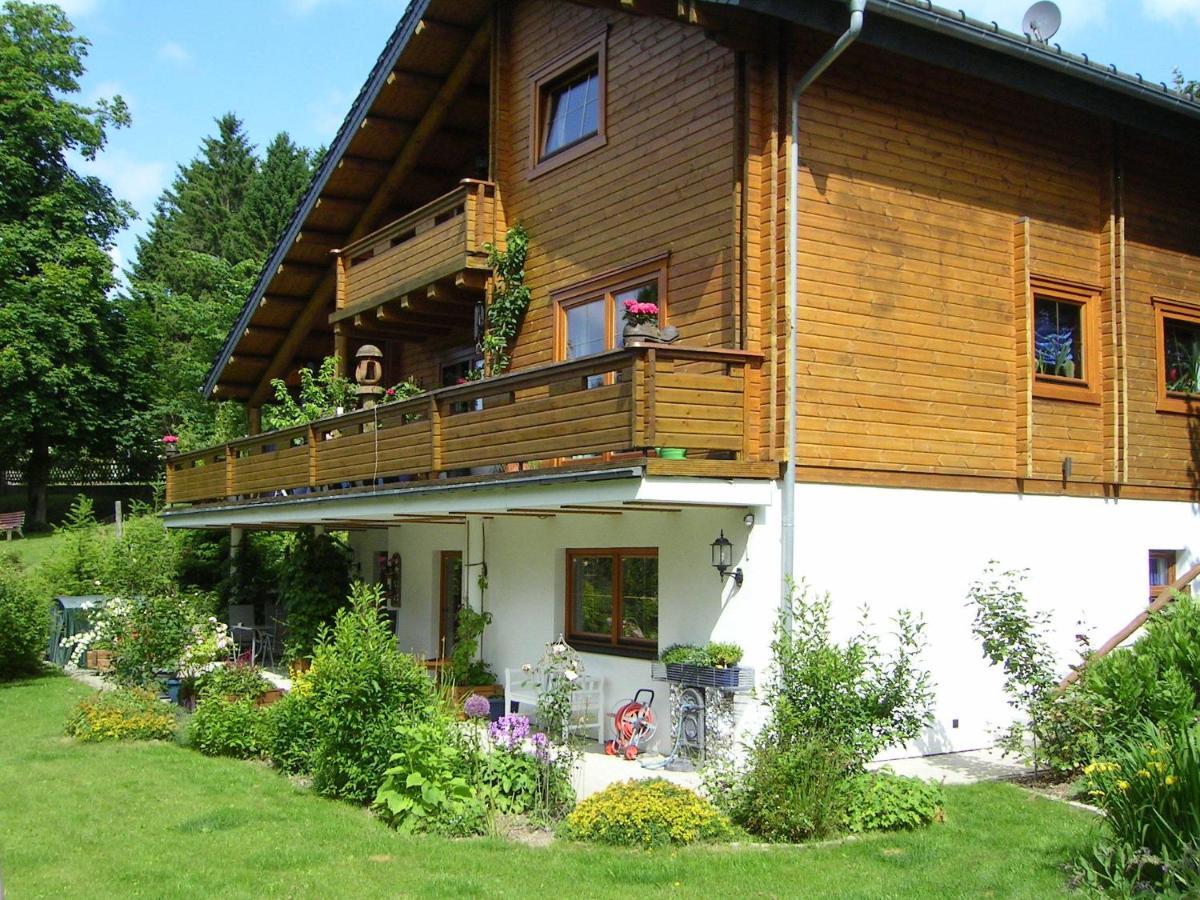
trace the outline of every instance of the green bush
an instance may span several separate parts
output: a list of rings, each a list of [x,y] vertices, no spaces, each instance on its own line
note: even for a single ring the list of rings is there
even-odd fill
[[[1091,799],[1105,811],[1091,849],[1076,860],[1081,882],[1101,892],[1118,895],[1164,893],[1174,896],[1200,897],[1200,726],[1194,724],[1159,726],[1145,721],[1107,756],[1088,765],[1084,770],[1085,786]]]
[[[266,711],[256,705],[254,700],[246,697],[231,701],[224,696],[211,695],[201,699],[191,720],[188,734],[189,744],[203,754],[213,756],[226,756],[243,759],[261,756],[265,750],[266,728]]]
[[[1099,734],[1102,751],[1123,746],[1132,735],[1139,734],[1146,720],[1164,727],[1182,727],[1196,720],[1200,712],[1200,602],[1190,596],[1177,595],[1174,602],[1152,615],[1140,637],[1132,644],[1090,662],[1084,669],[1078,686],[1072,689],[1097,708],[1096,717],[1102,725]]]
[[[122,537],[105,540],[100,573],[101,586],[105,594],[130,597],[165,596],[179,593],[182,563],[183,539],[181,532],[167,529],[161,519],[139,503],[123,524]]]
[[[732,838],[732,829],[728,820],[708,802],[693,792],[662,779],[647,779],[616,783],[586,799],[566,818],[562,833],[568,839],[624,846],[642,846],[683,845],[706,841],[723,841]]]
[[[851,755],[844,749],[818,741],[796,741],[786,746],[771,740],[760,740],[752,749],[747,770],[732,790],[720,796],[719,804],[734,822],[760,838],[774,842],[797,842],[828,837],[840,830],[845,818],[845,789],[852,762]]]
[[[47,647],[49,628],[49,604],[45,589],[38,580],[20,572],[15,559],[0,557],[0,681],[36,673],[40,670]]]
[[[858,632],[839,646],[831,637],[831,602],[828,596],[811,599],[804,589],[791,592],[789,614],[780,616],[772,643],[773,663],[762,694],[772,713],[761,739],[787,750],[795,743],[813,741],[847,752],[853,768],[859,771],[882,750],[914,739],[931,720],[932,691],[928,672],[919,667],[919,656],[924,646],[923,623],[904,610],[897,612],[893,651],[885,655],[875,637],[867,631],[865,613]]]
[[[847,782],[842,803],[845,809],[844,828],[850,832],[909,830],[927,825],[940,819],[945,801],[939,786],[914,778],[897,775],[888,770],[859,774]]]
[[[317,534],[307,527],[296,534],[284,552],[284,557],[280,564],[278,588],[279,600],[287,610],[288,626],[287,655],[292,658],[312,655],[322,628],[332,623],[336,612],[344,605],[351,588],[351,551],[342,538],[326,533]]]
[[[63,523],[55,527],[55,532],[61,536],[56,553],[41,566],[54,595],[89,595],[103,592],[103,578],[108,568],[107,561],[111,539],[108,532],[101,528],[95,519],[93,501],[81,494],[76,497]]]
[[[265,750],[275,767],[288,774],[307,774],[312,772],[314,749],[319,733],[317,705],[310,688],[306,689],[299,687],[300,679],[294,677],[291,691],[266,709]]]
[[[383,782],[374,799],[373,807],[383,820],[403,833],[431,833],[459,836],[482,833],[486,823],[485,809],[464,776],[466,760],[449,732],[452,724],[448,719],[435,715],[429,719],[408,718],[397,729],[397,751],[390,758]]]
[[[696,645],[688,644],[672,644],[662,652],[660,659],[664,664],[675,665],[685,665],[704,666],[708,665],[708,656],[704,649]]]
[[[333,627],[320,629],[310,681],[321,728],[313,759],[314,786],[320,793],[364,803],[374,798],[394,753],[401,752],[399,728],[409,719],[428,716],[438,707],[435,686],[415,657],[397,652],[393,633],[381,615],[379,587],[354,584],[349,607],[338,610]]]
[[[227,663],[203,673],[197,680],[197,692],[202,698],[219,697],[257,700],[272,687],[263,677],[260,669],[254,666]]]
[[[145,690],[123,688],[110,691],[101,691],[79,702],[69,715],[65,730],[68,735],[85,742],[96,742],[114,740],[170,740],[175,736],[176,718],[173,709],[158,698],[156,694]]]
[[[101,623],[102,636],[94,646],[110,648],[113,653],[113,675],[119,684],[146,687],[158,684],[162,672],[174,672],[179,668],[185,649],[197,639],[196,626],[203,628],[211,611],[211,597],[207,595],[184,595],[172,593],[144,597],[133,600],[120,598],[110,601],[96,617]]]

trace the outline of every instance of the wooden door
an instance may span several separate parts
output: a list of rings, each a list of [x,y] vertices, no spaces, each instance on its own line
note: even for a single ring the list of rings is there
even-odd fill
[[[461,551],[441,551],[439,557],[439,639],[440,655],[444,658],[448,658],[453,650],[458,613],[463,603],[462,556]]]

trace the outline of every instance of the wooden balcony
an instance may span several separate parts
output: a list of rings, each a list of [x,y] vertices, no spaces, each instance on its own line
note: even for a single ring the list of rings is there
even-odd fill
[[[388,302],[417,294],[442,281],[449,287],[481,291],[489,273],[485,244],[502,240],[505,227],[494,183],[467,179],[453,191],[343,248],[338,255],[338,286],[337,307],[329,320],[334,323],[378,309]]]
[[[761,356],[743,351],[640,345],[567,362],[535,367],[499,377],[441,389],[417,397],[181,455],[167,461],[167,503],[194,503],[255,499],[289,493],[339,492],[377,489],[392,482],[481,477],[526,469],[607,464],[615,456],[631,463],[645,458],[647,469],[659,474],[735,477],[776,477],[778,466],[763,460],[759,442]],[[685,460],[647,458],[656,446],[686,449]]]

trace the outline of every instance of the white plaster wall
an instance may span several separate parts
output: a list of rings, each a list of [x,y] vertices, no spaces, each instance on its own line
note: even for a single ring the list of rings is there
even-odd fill
[[[887,629],[897,609],[906,607],[925,615],[929,647],[926,658],[936,683],[935,725],[917,745],[884,756],[943,752],[989,746],[993,729],[1013,718],[1001,689],[1001,678],[982,658],[980,646],[970,633],[972,615],[965,605],[968,587],[992,558],[1008,569],[1029,569],[1025,592],[1033,607],[1053,614],[1055,648],[1064,666],[1078,660],[1073,637],[1083,629],[1098,646],[1146,606],[1149,549],[1179,549],[1178,572],[1200,560],[1200,517],[1188,503],[908,490],[803,484],[797,488],[797,537],[796,570],[816,591],[831,593],[838,630],[844,635],[854,625],[860,605],[870,603],[876,624]]]

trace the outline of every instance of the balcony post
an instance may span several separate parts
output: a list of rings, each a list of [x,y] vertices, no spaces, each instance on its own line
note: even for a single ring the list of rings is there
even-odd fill
[[[309,424],[308,429],[309,465],[309,473],[308,484],[311,489],[315,489],[318,483],[319,464],[318,457],[318,431],[313,424]]]
[[[234,496],[235,475],[234,471],[235,461],[235,453],[231,445],[225,444],[225,493],[226,499]]]
[[[656,382],[657,353],[656,349],[648,349],[645,355],[645,364],[646,368],[645,379],[646,407],[645,438],[647,446],[654,446],[656,442]]]
[[[440,402],[436,395],[429,398],[429,410],[431,453],[431,472],[436,473],[442,470],[442,427]]]
[[[167,458],[165,473],[165,501],[168,505],[173,502],[174,494],[174,467],[171,460]]]

